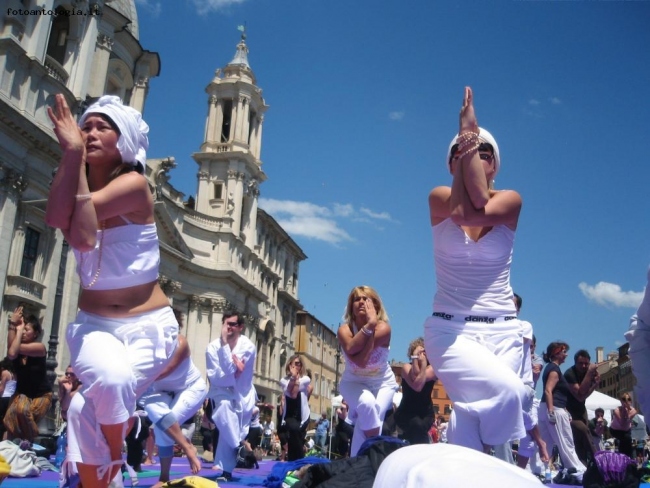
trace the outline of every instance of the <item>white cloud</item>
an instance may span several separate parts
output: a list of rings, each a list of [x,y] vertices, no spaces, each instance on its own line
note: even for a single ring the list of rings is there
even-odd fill
[[[540,105],[540,101],[536,99],[530,99],[528,102],[529,105],[536,106]]]
[[[353,242],[357,240],[342,227],[345,222],[357,222],[361,221],[374,224],[378,220],[392,222],[390,215],[385,212],[374,212],[368,208],[355,209],[352,204],[335,203],[330,207],[321,206],[306,202],[260,198],[259,206],[274,217],[278,222],[289,234],[322,241],[337,245],[344,242]]]
[[[363,215],[364,214],[373,219],[390,221],[392,220],[390,215],[386,212],[384,212],[376,213],[371,210],[361,206],[360,211]]]
[[[192,1],[196,7],[198,14],[203,15],[212,12],[216,12],[224,10],[233,5],[240,4],[247,0],[192,0]]]
[[[608,307],[612,306],[614,307],[637,308],[643,299],[644,292],[623,291],[619,285],[605,282],[600,282],[595,285],[589,285],[584,282],[580,282],[579,287],[583,294],[587,299],[596,303],[596,304]]]
[[[335,203],[333,206],[334,215],[335,214],[338,216],[344,217],[348,217],[352,215],[354,213],[354,209],[352,205],[350,204],[341,204]]]
[[[395,121],[401,121],[404,117],[405,116],[405,112],[403,111],[394,111],[389,113],[389,119]]]
[[[135,3],[144,10],[148,12],[152,17],[159,17],[162,9],[161,2],[153,0],[135,0]]]
[[[560,105],[562,103],[560,99],[556,97],[553,97],[549,98],[550,103],[554,105]]]

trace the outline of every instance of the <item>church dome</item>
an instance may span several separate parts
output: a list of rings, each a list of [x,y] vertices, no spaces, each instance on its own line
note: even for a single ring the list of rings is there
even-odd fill
[[[130,20],[131,22],[126,29],[139,41],[139,29],[138,18],[135,4],[135,0],[109,0],[106,4]]]

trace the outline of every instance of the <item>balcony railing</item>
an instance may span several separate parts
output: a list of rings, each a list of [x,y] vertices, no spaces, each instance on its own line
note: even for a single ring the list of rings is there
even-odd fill
[[[45,63],[44,64],[47,71],[49,75],[60,82],[65,85],[67,82],[69,75],[60,63],[50,56],[46,55]]]
[[[7,275],[7,287],[4,294],[17,297],[38,303],[43,304],[43,296],[45,288],[43,284],[26,277],[15,275]]]

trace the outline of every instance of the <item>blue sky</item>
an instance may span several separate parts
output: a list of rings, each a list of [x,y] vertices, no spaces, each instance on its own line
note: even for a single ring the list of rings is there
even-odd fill
[[[144,48],[161,54],[161,76],[152,80],[144,116],[151,126],[149,157],[175,156],[178,166],[171,174],[171,184],[188,196],[196,194],[196,164],[191,157],[203,141],[207,96],[204,91],[215,71],[232,60],[239,37],[237,26],[246,22],[250,63],[268,105],[263,131],[262,160],[268,179],[261,187],[261,206],[277,219],[309,256],[300,269],[300,299],[305,309],[336,330],[350,289],[359,283],[374,286],[383,298],[393,329],[391,357],[404,361],[408,342],[422,333],[423,320],[430,314],[435,285],[427,196],[431,188],[452,181],[445,168],[445,151],[456,130],[464,85],[473,87],[479,123],[494,134],[500,146],[502,165],[495,186],[520,191],[524,203],[516,239],[512,275],[513,288],[524,298],[522,317],[532,322],[541,348],[557,338],[567,341],[573,350],[603,346],[607,353],[623,343],[630,317],[641,299],[650,262],[648,128],[650,109],[650,1],[535,1],[241,0],[187,0],[171,2],[137,0],[141,39]]]

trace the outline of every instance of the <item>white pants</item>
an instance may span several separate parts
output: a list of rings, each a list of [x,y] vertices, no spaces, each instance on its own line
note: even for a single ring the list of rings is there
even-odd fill
[[[482,451],[485,444],[494,446],[522,438],[526,435],[524,427],[522,405],[528,397],[528,392],[519,375],[523,359],[523,333],[519,320],[515,319],[488,324],[471,322],[456,322],[433,316],[425,321],[425,347],[427,356],[453,402],[453,410],[447,434],[449,443],[460,445]]]
[[[642,412],[650,412],[650,317],[645,321],[635,314],[631,320],[630,328],[625,336],[629,343],[629,355],[631,359],[633,372],[636,379],[636,384],[634,388],[637,400],[641,406]]]
[[[625,337],[629,343],[629,355],[631,359],[633,372],[636,378],[636,385],[634,389],[636,395],[636,399],[639,403],[642,411],[646,413],[650,412],[650,267],[647,273],[647,283],[643,299],[635,315],[631,317],[629,330],[625,333]]]
[[[349,409],[349,415],[356,416],[351,447],[351,456],[356,456],[361,446],[366,439],[364,432],[370,430],[381,427],[386,413],[392,406],[393,396],[399,387],[391,368],[387,369],[381,377],[366,377],[350,374],[344,375],[339,385],[340,393],[347,402]]]
[[[80,311],[75,322],[68,325],[66,336],[72,359],[72,367],[83,386],[82,390],[72,398],[68,413],[68,458],[72,461],[92,465],[105,465],[110,462],[109,447],[100,429],[100,425],[112,425],[126,422],[134,413],[137,399],[158,376],[173,353],[178,333],[178,324],[171,308],[166,307],[142,315],[120,319],[102,317]]]
[[[530,434],[527,433],[525,437],[520,440],[518,453],[526,457],[531,458],[534,456],[538,448],[536,443]],[[527,414],[527,418],[531,421],[532,426],[525,425],[527,430],[532,430],[533,426],[538,425],[538,415],[540,400],[535,397],[532,404],[532,407]]]
[[[549,422],[548,415],[548,408],[546,402],[541,402],[539,409],[539,421],[538,425],[540,433],[545,443],[549,456],[552,451],[553,445],[557,446],[563,463],[565,468],[575,468],[578,474],[584,473],[586,468],[579,459],[576,453],[570,422],[571,418],[568,412],[563,408],[554,407],[556,422],[554,425]]]
[[[494,457],[460,446],[441,443],[426,445],[416,445],[403,447],[390,454],[381,464],[374,481],[373,488],[418,488],[422,487],[453,488],[471,486],[527,488],[540,488],[540,482],[538,478],[518,467],[504,462]]]
[[[148,392],[141,399],[149,418],[154,425],[155,441],[157,446],[173,446],[175,441],[166,433],[166,429],[160,428],[157,424],[162,418],[171,413],[180,425],[192,417],[199,409],[202,405],[207,393],[207,385],[203,379],[199,378],[190,385],[179,391],[175,392]]]
[[[231,473],[236,465],[236,460],[237,456],[236,449],[245,438],[249,429],[244,429],[244,412],[241,397],[235,392],[224,388],[213,398],[215,404],[212,417],[212,420],[218,430],[218,441],[215,450],[214,462],[216,466],[220,466],[223,470]]]

